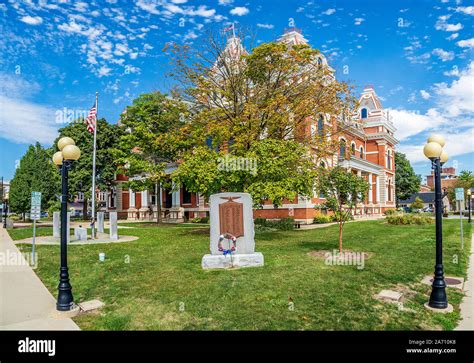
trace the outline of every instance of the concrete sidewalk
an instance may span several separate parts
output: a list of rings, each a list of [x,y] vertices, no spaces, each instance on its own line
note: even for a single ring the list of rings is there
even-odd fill
[[[467,280],[464,285],[465,295],[460,306],[462,319],[458,326],[454,330],[474,330],[474,234],[471,239],[471,251],[469,260],[469,264],[467,276]]]
[[[11,239],[6,230],[0,227],[0,330],[79,330],[79,327],[69,318],[60,318],[54,317],[56,300],[47,289],[25,260]]]

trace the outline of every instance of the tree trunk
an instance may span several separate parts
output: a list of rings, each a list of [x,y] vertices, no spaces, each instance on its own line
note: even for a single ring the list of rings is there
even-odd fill
[[[339,250],[340,254],[342,254],[343,238],[343,225],[342,221],[340,221],[339,226]]]
[[[157,212],[157,224],[161,224],[161,205],[160,201],[161,193],[161,188],[160,183],[155,183],[155,204]]]
[[[88,205],[88,201],[85,195],[84,194],[83,205],[83,220],[87,220]]]

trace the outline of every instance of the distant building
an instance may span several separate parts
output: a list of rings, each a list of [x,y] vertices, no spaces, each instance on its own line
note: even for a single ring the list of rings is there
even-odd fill
[[[434,211],[435,205],[435,192],[431,191],[425,192],[414,193],[407,199],[403,200],[399,200],[399,207],[410,207],[415,202],[416,198],[422,199],[423,204],[423,208],[432,208]],[[443,208],[446,208],[446,212],[450,210],[450,206],[448,198],[444,196],[443,201]]]
[[[441,177],[441,185],[442,189],[447,188],[453,187],[457,180],[456,169],[457,168],[451,167],[445,167],[447,168],[442,168]],[[432,170],[431,175],[427,175],[427,186],[433,190],[434,188],[434,173]]]
[[[419,192],[429,192],[433,190],[434,189],[429,186],[425,184],[420,184]]]

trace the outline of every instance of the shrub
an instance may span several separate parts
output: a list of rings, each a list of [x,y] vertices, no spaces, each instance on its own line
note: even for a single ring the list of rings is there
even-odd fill
[[[256,225],[261,225],[265,226],[267,222],[268,221],[264,218],[258,217],[259,218],[255,218],[254,223]]]
[[[388,216],[392,215],[396,213],[396,210],[392,209],[389,209],[387,210],[383,213],[387,216]]]
[[[268,220],[264,218],[257,218],[254,220],[254,224],[258,226],[267,227],[271,229],[286,230],[292,230],[294,227],[294,220],[291,218],[284,218],[277,220],[271,221],[273,220]]]
[[[332,216],[328,215],[320,214],[313,219],[313,223],[318,224],[329,223],[333,221]]]
[[[429,216],[421,214],[392,214],[394,215],[387,216],[386,219],[389,224],[398,225],[414,225],[412,224],[421,225],[434,224],[435,220]]]
[[[193,223],[208,223],[209,221],[209,217],[196,217],[198,218],[194,218],[190,221]]]

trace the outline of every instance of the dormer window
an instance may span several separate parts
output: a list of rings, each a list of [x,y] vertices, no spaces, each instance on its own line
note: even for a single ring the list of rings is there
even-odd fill
[[[362,119],[366,119],[368,116],[368,112],[366,108],[362,108],[361,111],[361,117]]]

